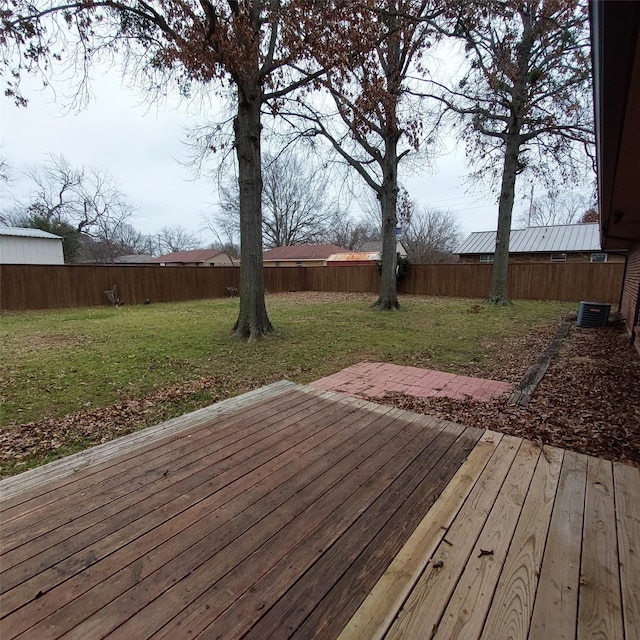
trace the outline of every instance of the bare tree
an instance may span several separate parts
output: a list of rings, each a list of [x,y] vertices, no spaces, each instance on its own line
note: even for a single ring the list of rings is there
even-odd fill
[[[279,154],[266,154],[263,160],[263,182],[262,201],[263,219],[262,224],[264,245],[270,248],[302,244],[311,244],[323,241],[329,232],[331,223],[330,213],[332,205],[327,173],[320,167],[315,167],[309,162],[304,161],[294,152],[286,151]],[[230,241],[239,236],[240,223],[239,198],[237,182],[233,181],[220,187],[220,213],[209,220],[207,226],[211,229],[220,228]]]
[[[159,251],[163,254],[193,250],[199,248],[201,244],[199,238],[180,225],[173,226],[164,226],[156,235],[157,242]]]
[[[149,237],[143,234],[130,224],[124,222],[112,226],[105,222],[93,236],[81,235],[82,249],[80,255],[81,261],[86,261],[104,263],[111,263],[121,256],[146,253],[150,251],[150,242]]]
[[[403,224],[402,242],[407,251],[409,262],[417,264],[422,264],[440,262],[451,262],[453,258],[453,251],[460,241],[461,230],[453,212],[436,210],[423,207],[413,209],[408,219]]]
[[[463,120],[462,134],[476,175],[500,175],[497,236],[489,303],[508,304],[507,275],[510,232],[517,176],[526,170],[544,179],[559,171],[565,179],[590,163],[594,139],[591,99],[591,76],[590,47],[586,3],[582,0],[468,0],[461,7],[457,16],[444,31],[464,43],[467,64],[456,88],[440,85],[439,98]]]
[[[44,163],[30,167],[23,173],[26,178],[28,195],[21,199],[17,199],[14,208],[14,215],[27,222],[31,217],[50,221],[64,222],[75,228],[77,232],[92,236],[109,227],[113,228],[128,221],[134,212],[134,208],[119,189],[114,179],[107,171],[96,168],[74,168],[64,156],[51,155]]]
[[[128,225],[134,210],[109,173],[99,168],[73,167],[64,156],[51,155],[44,163],[32,166],[22,172],[26,182],[26,196],[14,198],[12,208],[6,218],[12,225],[41,229],[63,237],[63,248],[66,262],[75,262],[82,257],[82,246],[91,244],[90,240],[104,247],[112,247],[107,253],[112,255],[119,241],[118,237],[121,229]]]
[[[335,210],[331,216],[329,230],[325,238],[326,242],[351,250],[358,251],[366,241],[379,240],[381,239],[379,220],[380,218],[379,212],[376,216],[376,220],[373,224],[369,221],[365,219],[355,219],[346,212],[339,210]]]
[[[590,207],[590,199],[582,194],[574,192],[559,193],[551,191],[541,197],[534,199],[528,211],[520,215],[517,222],[522,226],[544,226],[574,224],[578,222],[581,216]]]

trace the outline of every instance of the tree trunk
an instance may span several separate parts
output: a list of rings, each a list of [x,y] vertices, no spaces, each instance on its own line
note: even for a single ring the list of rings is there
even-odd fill
[[[385,154],[383,162],[383,177],[382,186],[379,196],[381,205],[382,223],[382,249],[380,294],[373,307],[379,310],[395,310],[399,308],[399,303],[397,297],[397,264],[396,241],[397,213],[398,180],[397,169],[398,165],[397,152],[397,141],[399,136],[395,133],[385,141]]]
[[[241,248],[240,255],[240,306],[238,318],[233,328],[235,337],[255,340],[274,330],[266,311],[263,269],[262,224],[262,202],[261,146],[260,142],[261,132],[260,110],[261,106],[261,89],[258,81],[248,81],[238,85],[238,111],[234,122],[235,144],[238,162],[240,219]]]
[[[491,283],[491,288],[487,302],[491,304],[510,306],[511,302],[508,296],[508,280],[509,246],[513,207],[515,195],[515,186],[517,173],[519,149],[518,134],[514,134],[513,139],[508,139],[505,154],[499,204],[497,234]]]

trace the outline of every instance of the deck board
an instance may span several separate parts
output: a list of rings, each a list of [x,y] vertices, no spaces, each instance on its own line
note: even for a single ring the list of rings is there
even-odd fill
[[[278,420],[278,412],[285,418],[305,408],[312,408],[319,398],[306,398],[290,390],[288,394],[276,395],[263,404],[251,405],[235,413],[227,420],[218,422],[213,430],[212,423],[206,423],[190,429],[185,429],[133,450],[124,452],[116,459],[97,464],[80,472],[82,476],[73,478],[68,476],[48,484],[46,493],[38,492],[30,500],[23,496],[23,502],[3,511],[1,515],[6,534],[19,529],[11,524],[14,514],[19,517],[19,527],[26,528],[43,519],[43,507],[54,502],[59,510],[71,505],[77,506],[86,491],[99,484],[101,493],[110,496],[116,487],[131,487],[132,482],[137,487],[149,484],[163,474],[169,464],[175,470],[179,459],[184,464],[197,457],[199,450],[192,445],[197,441],[203,446],[216,442],[220,448],[250,435],[254,432],[265,428]],[[135,463],[135,474],[131,474],[127,468]],[[254,421],[257,416],[261,422]],[[286,402],[286,409],[281,407]]]
[[[488,518],[475,544],[433,638],[456,638],[460,640],[479,637],[488,611],[490,607],[497,580],[504,565],[513,535],[532,479],[540,452],[538,448],[530,442],[523,441],[505,481],[506,486],[502,489],[494,503]]]
[[[586,487],[587,457],[573,452],[565,452],[559,482],[557,496],[550,522],[546,551],[543,561],[535,601],[529,637],[530,640],[548,640],[552,637],[562,640],[571,640],[575,638],[577,621],[580,563],[584,513],[584,499]]]
[[[538,458],[538,463],[504,564],[482,633],[489,638],[502,636],[517,640],[526,640],[528,633],[548,529],[557,489],[563,456],[563,451],[548,446]]]
[[[640,475],[631,467],[616,462],[614,468],[616,513],[620,567],[620,574],[625,635],[628,640],[640,640]]]
[[[398,612],[432,559],[437,549],[472,490],[482,471],[486,467],[502,439],[502,434],[486,432],[432,507],[415,530],[403,548],[397,555],[356,613],[342,631],[338,640],[380,640],[386,633]]]
[[[617,546],[616,523],[612,463],[594,458],[589,458],[588,462],[580,578],[580,589],[578,615],[577,640],[592,638],[624,638]]]
[[[322,600],[320,604],[300,627],[292,637],[301,640],[308,638],[337,637],[386,569],[390,560],[398,554],[403,544],[449,482],[479,437],[479,433],[466,430],[442,453],[446,463],[433,466],[433,450],[425,461],[429,470],[394,515],[389,519]],[[376,504],[372,509],[372,516],[378,527],[390,509],[383,504],[376,511]],[[352,547],[360,538],[365,526],[357,524],[350,530]],[[332,616],[325,615],[327,610],[335,612]]]
[[[2,534],[0,585],[0,633],[3,638],[166,638],[374,640],[444,638],[481,639],[591,637],[638,640],[639,616],[640,471],[636,468],[538,446],[522,440],[283,381],[1,482]]]
[[[247,467],[240,468],[236,478],[229,478],[228,484],[216,491],[209,485],[204,486],[204,497],[192,494],[185,500],[180,499],[170,512],[167,507],[154,513],[155,518],[146,517],[143,529],[133,523],[128,529],[124,527],[91,548],[94,558],[99,555],[104,560],[91,566],[91,572],[81,571],[77,580],[63,586],[58,598],[65,602],[82,592],[83,598],[57,611],[56,602],[50,602],[48,610],[56,612],[56,618],[70,624],[79,610],[83,615],[89,606],[97,607],[111,596],[118,595],[116,589],[125,590],[143,579],[166,559],[170,559],[206,537],[216,535],[221,541],[223,533],[219,528],[224,524],[234,523],[248,507],[256,520],[276,504],[269,491],[285,484],[290,494],[300,489],[347,454],[343,444],[348,437],[355,438],[362,429],[369,429],[368,437],[377,445],[384,439],[373,440],[380,429],[394,429],[392,417],[384,417],[392,411],[388,408],[382,412],[368,414],[335,432],[323,430],[315,437],[304,440],[298,445],[277,456],[251,474]],[[81,549],[69,562],[59,563],[47,572],[47,578],[60,581],[60,576],[78,572],[85,552]],[[33,593],[52,587],[40,583],[23,585]],[[129,566],[144,555],[146,559],[143,569]],[[326,416],[336,415],[327,413],[323,421],[333,424]],[[271,483],[263,485],[263,480],[268,477]],[[38,608],[42,608],[42,598],[38,602]],[[108,576],[109,586],[103,582]],[[116,547],[117,553],[109,553]]]
[[[385,637],[390,639],[430,637],[437,628],[445,608],[463,572],[478,537],[496,500],[519,449],[521,443],[518,439],[507,436],[503,438],[490,460],[478,478],[476,483],[454,521],[446,532],[445,536],[433,554],[431,560],[409,596],[396,621]]]

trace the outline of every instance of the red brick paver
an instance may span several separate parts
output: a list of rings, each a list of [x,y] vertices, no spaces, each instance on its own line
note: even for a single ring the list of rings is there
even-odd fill
[[[465,376],[408,366],[402,366],[386,363],[362,362],[311,383],[311,386],[321,389],[340,392],[352,396],[362,396],[373,399],[380,398],[390,392],[399,392],[418,397],[446,397],[458,399],[471,398],[482,401],[486,401],[512,391],[513,385],[509,383]]]

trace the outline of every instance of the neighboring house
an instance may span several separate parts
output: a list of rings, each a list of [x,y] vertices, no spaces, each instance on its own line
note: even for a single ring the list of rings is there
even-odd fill
[[[235,257],[220,249],[200,249],[187,251],[175,252],[153,258],[152,262],[160,264],[162,266],[239,266],[240,262],[239,258]]]
[[[156,264],[154,261],[154,257],[150,254],[134,254],[132,255],[127,255],[116,257],[113,263],[124,264],[145,265]]]
[[[326,262],[327,266],[349,266],[372,265],[376,265],[380,259],[380,252],[370,252],[361,251],[357,252],[336,253],[328,257]]]
[[[369,241],[365,242],[360,246],[359,251],[364,252],[378,252],[380,255],[382,251],[382,240],[375,241]],[[402,240],[397,239],[396,244],[396,253],[402,257],[407,258],[408,254],[406,249],[401,241]]]
[[[624,260],[623,256],[610,256],[601,249],[598,223],[531,227],[524,229],[512,229],[510,237],[510,247],[509,258],[510,262],[603,262]],[[471,233],[455,251],[459,256],[459,263],[493,263],[497,231],[492,231]]]
[[[323,244],[317,245],[306,244],[280,247],[278,247],[264,252],[263,257],[264,267],[273,267],[320,266],[325,266],[328,258],[334,254],[347,252],[348,250],[333,244]]]
[[[606,251],[625,251],[627,256],[620,309],[632,341],[640,353],[640,163],[639,159],[640,137],[640,2],[614,2],[600,0],[590,2],[590,11],[593,51],[596,138],[600,216],[600,233],[602,245]],[[622,377],[619,384],[624,385],[626,381]]]
[[[59,265],[64,264],[62,237],[37,229],[10,227],[0,227],[0,264],[26,264]]]

